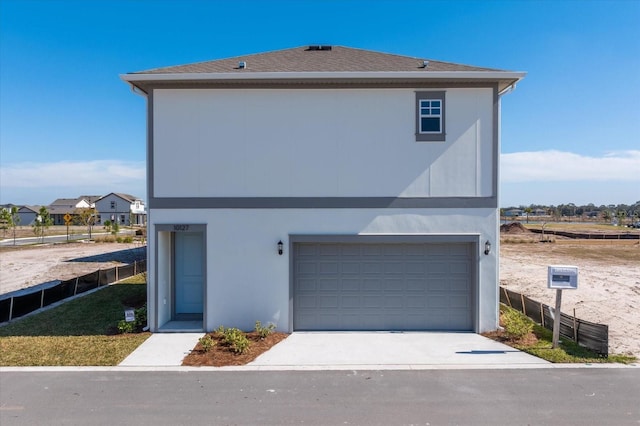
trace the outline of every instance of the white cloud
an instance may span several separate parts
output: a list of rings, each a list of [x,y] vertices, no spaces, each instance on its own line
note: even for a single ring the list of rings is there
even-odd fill
[[[49,163],[42,163],[30,162],[0,165],[0,197],[2,203],[31,204],[46,204],[57,198],[71,198],[83,195],[105,195],[111,192],[121,192],[144,197],[146,177],[145,163],[116,160],[94,160],[90,161],[65,161]]]
[[[73,162],[67,161],[51,163],[35,163],[27,162],[0,166],[0,182],[3,187],[23,188],[68,187],[73,188],[80,185],[85,186],[118,186],[145,179],[145,164],[141,162],[127,162],[116,160],[96,160],[92,161],[77,161]]]
[[[582,181],[615,181],[640,182],[640,150],[633,150],[608,153],[601,157],[591,157],[573,153],[553,150],[548,151],[524,152],[501,154],[501,183],[519,182]]]

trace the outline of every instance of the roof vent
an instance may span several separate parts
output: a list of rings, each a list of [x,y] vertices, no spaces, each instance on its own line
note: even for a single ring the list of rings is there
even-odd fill
[[[429,61],[427,60],[423,60],[421,65],[418,67],[423,68],[427,69],[426,68],[428,67],[429,63]]]
[[[237,70],[238,69],[246,69],[247,67],[247,62],[243,61],[240,61],[238,64]]]
[[[304,50],[309,51],[330,51],[332,50],[332,46],[328,45],[310,45]]]

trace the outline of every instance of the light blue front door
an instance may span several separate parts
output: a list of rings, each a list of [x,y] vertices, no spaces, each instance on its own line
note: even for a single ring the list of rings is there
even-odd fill
[[[187,314],[203,314],[203,283],[204,279],[203,256],[203,234],[199,232],[181,232],[175,234],[175,251],[174,255],[175,269],[175,312],[176,316]]]

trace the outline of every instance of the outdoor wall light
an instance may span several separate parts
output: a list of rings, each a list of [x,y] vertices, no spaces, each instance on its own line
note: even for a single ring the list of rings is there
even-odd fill
[[[280,255],[284,254],[283,253],[283,243],[281,240],[277,243],[278,253]]]
[[[488,240],[485,242],[484,249],[484,254],[487,255],[490,253],[491,249],[491,244]]]

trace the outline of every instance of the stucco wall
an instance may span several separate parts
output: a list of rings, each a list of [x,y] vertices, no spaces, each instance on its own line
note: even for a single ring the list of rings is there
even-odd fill
[[[488,197],[493,195],[493,91],[489,88],[446,89],[446,142],[415,142],[415,90],[407,89],[294,89],[241,90],[237,89],[155,89],[153,96],[153,188],[155,197],[389,197]]]
[[[497,262],[498,242],[496,238],[498,214],[496,209],[467,209],[463,211],[450,209],[251,209],[237,210],[223,209],[211,210],[205,209],[177,210],[154,210],[149,230],[149,247],[165,247],[169,244],[168,233],[159,232],[160,241],[156,241],[155,224],[206,224],[207,299],[205,304],[206,328],[211,331],[221,325],[251,329],[257,320],[276,323],[279,330],[290,331],[289,310],[290,289],[288,239],[291,234],[343,234],[347,235],[370,234],[478,234],[479,287],[477,291],[476,314],[481,319],[477,326],[478,331],[495,329],[497,325]],[[149,251],[150,265],[158,264],[158,269],[149,268],[149,298],[163,305],[166,297],[170,306],[169,278],[169,260],[160,248],[160,259],[154,250]],[[486,239],[495,247],[487,257],[482,252]],[[276,244],[280,239],[285,243],[285,254],[278,257]],[[160,318],[160,324],[168,320],[166,308]],[[159,283],[161,294],[155,295],[155,282]],[[150,303],[150,319],[157,314]]]

